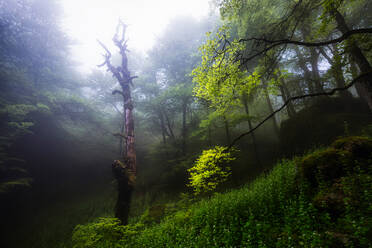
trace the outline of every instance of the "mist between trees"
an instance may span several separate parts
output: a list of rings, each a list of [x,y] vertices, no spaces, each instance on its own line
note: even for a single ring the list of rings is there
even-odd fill
[[[147,52],[132,50],[125,34],[130,27],[120,20],[118,27],[106,27],[112,31],[114,46],[100,42],[103,64],[87,73],[79,72],[71,48],[75,44],[62,29],[62,9],[58,0],[26,0],[12,1],[0,0],[0,214],[2,221],[0,247],[70,247],[72,233],[76,225],[88,223],[99,217],[118,217],[124,224],[148,221],[149,215],[163,211],[167,207],[209,197],[215,193],[237,188],[250,182],[262,173],[268,173],[279,159],[302,155],[310,150],[329,145],[336,137],[354,135],[372,136],[372,13],[372,1],[312,0],[287,1],[281,0],[211,1],[212,15],[197,20],[188,16],[180,16],[172,19]]]

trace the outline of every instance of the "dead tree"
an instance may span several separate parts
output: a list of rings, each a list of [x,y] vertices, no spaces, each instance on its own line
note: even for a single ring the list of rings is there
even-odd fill
[[[123,97],[124,109],[124,129],[125,133],[120,133],[115,135],[124,138],[125,144],[123,147],[123,156],[122,160],[115,160],[112,165],[113,174],[117,181],[118,187],[118,197],[115,212],[115,216],[121,220],[122,224],[127,224],[131,197],[134,186],[136,174],[136,156],[134,130],[133,104],[131,93],[132,80],[137,76],[131,76],[129,69],[128,71],[127,44],[127,40],[125,40],[126,28],[128,27],[120,20],[116,28],[116,32],[112,40],[118,49],[121,56],[121,65],[117,66],[117,67],[111,64],[111,53],[102,42],[98,41],[105,51],[104,56],[105,60],[99,67],[107,66],[107,71],[111,72],[118,82],[122,90],[114,90],[111,94],[118,94]]]

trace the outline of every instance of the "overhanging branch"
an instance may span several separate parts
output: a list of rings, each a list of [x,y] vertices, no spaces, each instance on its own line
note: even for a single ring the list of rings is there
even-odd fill
[[[267,46],[266,46],[261,50],[255,53],[248,57],[244,58],[242,58],[242,64],[244,64],[253,59],[265,53],[278,46],[291,44],[300,46],[313,47],[319,47],[337,43],[341,42],[345,40],[351,36],[358,34],[372,34],[372,28],[363,28],[361,29],[357,29],[346,32],[341,36],[338,38],[326,41],[318,42],[309,42],[297,41],[289,39],[274,40],[270,40],[265,38],[255,38],[255,37],[247,39],[240,39],[239,42],[248,42],[253,41],[257,43],[261,42],[265,45],[269,45]],[[260,43],[255,46],[260,46]]]
[[[372,28],[364,28],[362,29],[357,29],[348,31],[338,38],[326,41],[320,42],[305,42],[292,40],[288,39],[274,40],[270,40],[263,38],[258,38],[240,39],[239,42],[246,42],[251,41],[262,42],[270,44],[277,46],[285,44],[291,44],[309,47],[314,47],[325,46],[327,45],[341,42],[345,40],[351,36],[357,34],[371,34],[372,32]]]
[[[328,95],[332,95],[339,91],[343,91],[348,89],[351,87],[360,80],[365,78],[372,77],[372,71],[369,71],[371,72],[361,74],[344,87],[335,88],[327,92],[314,93],[297,96],[290,97],[282,106],[270,114],[253,128],[235,138],[227,148],[226,151],[229,151],[239,140],[255,131],[257,129],[276,114],[286,107],[289,103],[295,100],[311,97],[321,96]]]

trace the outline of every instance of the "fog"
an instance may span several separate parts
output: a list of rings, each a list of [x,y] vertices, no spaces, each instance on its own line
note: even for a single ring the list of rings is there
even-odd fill
[[[0,248],[11,248],[204,247],[368,247],[371,242],[370,231],[372,124],[371,64],[372,2],[366,0],[344,1],[305,0],[301,1],[171,0],[147,1],[141,0],[0,0]]]

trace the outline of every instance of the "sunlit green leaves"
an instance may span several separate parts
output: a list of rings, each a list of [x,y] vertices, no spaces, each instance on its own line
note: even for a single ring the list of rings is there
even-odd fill
[[[196,194],[215,190],[218,185],[226,180],[231,173],[228,163],[236,159],[234,158],[231,152],[227,152],[225,147],[216,146],[215,148],[203,151],[202,155],[197,159],[194,166],[188,170],[190,174],[190,182],[189,186],[193,188]]]
[[[209,38],[205,44],[200,47],[200,51],[202,55],[202,61],[200,65],[192,71],[193,79],[195,84],[194,89],[194,93],[196,97],[203,99],[210,103],[210,106],[217,109],[221,114],[226,112],[228,108],[241,105],[240,97],[244,94],[249,94],[250,91],[258,85],[260,77],[257,72],[250,75],[248,75],[247,71],[241,68],[240,63],[236,56],[236,55],[244,50],[243,45],[236,40],[232,41],[228,41],[229,35],[228,31],[226,27],[222,27],[213,39],[209,33]]]

